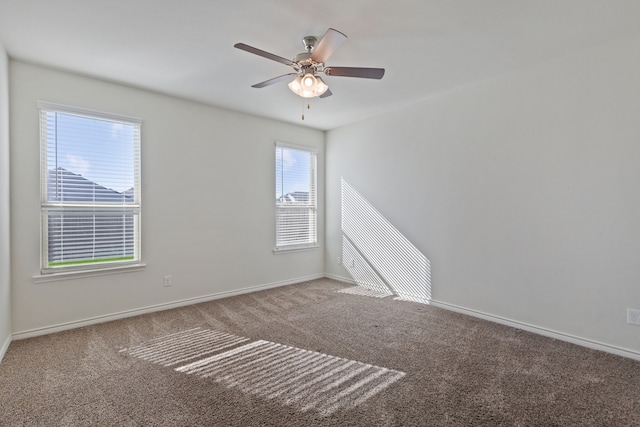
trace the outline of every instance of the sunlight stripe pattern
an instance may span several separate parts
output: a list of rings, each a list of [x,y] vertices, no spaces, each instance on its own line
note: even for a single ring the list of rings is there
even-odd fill
[[[286,405],[294,406],[303,411],[316,410],[321,416],[327,416],[339,409],[355,407],[377,394],[404,376],[405,373],[368,364],[266,341],[260,340],[175,368],[176,371],[194,375],[204,378],[212,378],[216,381],[250,394],[269,399],[276,399]]]
[[[391,293],[385,293],[374,290],[369,289],[361,286],[355,286],[338,290],[337,292],[340,293],[355,295],[372,297],[379,298],[383,298],[392,295]]]
[[[389,288],[393,294],[423,301],[431,301],[431,264],[424,254],[415,246],[359,192],[342,178],[341,183],[341,198],[342,206],[341,215],[343,238],[343,258],[349,260],[346,269],[356,283],[364,287]]]
[[[141,344],[120,350],[120,353],[172,368],[178,372],[217,382],[264,399],[273,400],[281,404],[294,407],[301,411],[315,411],[321,416],[327,416],[338,410],[354,408],[381,392],[404,376],[404,372],[262,340],[255,340],[202,328],[193,328],[146,341]]]
[[[186,362],[190,360],[212,354],[247,341],[250,339],[221,332],[218,332],[198,327],[147,341],[139,345],[124,349],[119,351],[147,361],[165,366],[170,366]]]

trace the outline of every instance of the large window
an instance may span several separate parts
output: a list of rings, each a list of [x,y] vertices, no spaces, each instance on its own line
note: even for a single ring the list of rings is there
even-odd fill
[[[316,185],[316,151],[308,148],[285,144],[277,142],[275,152],[276,174],[276,250],[291,249],[313,247],[317,245],[317,208]]]
[[[41,183],[42,273],[61,271],[103,268],[140,263],[140,120],[131,118],[40,102]]]

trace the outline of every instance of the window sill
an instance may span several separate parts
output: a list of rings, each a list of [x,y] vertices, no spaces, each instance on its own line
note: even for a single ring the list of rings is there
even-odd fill
[[[276,254],[280,254],[305,251],[316,250],[320,248],[320,246],[318,245],[307,245],[305,246],[300,246],[282,247],[278,247],[273,249],[273,253]]]
[[[137,264],[105,268],[84,270],[68,271],[43,274],[33,276],[34,283],[41,283],[77,279],[89,277],[117,274],[144,270],[146,268],[146,264],[142,263]]]

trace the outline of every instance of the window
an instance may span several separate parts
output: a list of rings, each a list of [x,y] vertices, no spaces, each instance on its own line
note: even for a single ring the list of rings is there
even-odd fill
[[[41,102],[40,107],[41,178],[42,273],[50,273],[64,271],[103,268],[140,263],[140,120]]]
[[[317,209],[316,186],[316,150],[277,142],[275,156],[276,172],[276,250],[292,249],[317,246]]]

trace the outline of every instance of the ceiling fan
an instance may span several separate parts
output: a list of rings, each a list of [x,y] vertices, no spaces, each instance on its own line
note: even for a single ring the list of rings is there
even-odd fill
[[[376,79],[381,79],[386,71],[382,68],[343,67],[325,66],[325,62],[338,47],[346,40],[348,36],[330,27],[319,42],[314,36],[305,36],[302,41],[306,51],[297,55],[293,60],[287,59],[242,43],[236,43],[234,47],[292,67],[294,72],[279,76],[251,86],[255,88],[261,88],[294,78],[288,85],[291,90],[298,95],[305,98],[311,98],[316,97],[325,98],[333,94],[318,74],[323,73],[328,76],[337,76]]]

